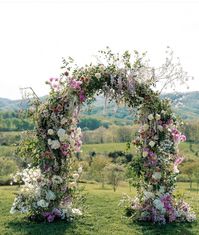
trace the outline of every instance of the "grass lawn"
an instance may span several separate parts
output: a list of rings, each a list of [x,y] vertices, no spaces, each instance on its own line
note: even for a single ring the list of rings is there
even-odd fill
[[[116,151],[125,151],[127,147],[126,144],[127,143],[105,143],[101,144],[84,144],[82,148],[83,153],[87,154],[88,153],[94,151],[98,154],[102,154]],[[128,151],[134,150],[135,152],[135,149],[133,145],[131,145],[131,149]]]
[[[28,222],[23,215],[10,215],[9,211],[17,190],[17,186],[4,186],[0,187],[0,235],[7,235],[11,234],[16,235],[58,235],[109,235],[136,235],[140,234],[149,235],[199,235],[199,222],[189,223],[177,223],[165,225],[154,225],[147,223],[140,223],[132,222],[122,217],[123,213],[123,209],[117,206],[123,192],[133,195],[135,195],[135,191],[130,192],[128,187],[124,184],[120,186],[116,192],[114,193],[110,186],[106,186],[106,189],[101,189],[101,185],[95,184],[85,184],[85,190],[87,197],[86,204],[87,208],[83,217],[70,224],[62,222],[50,224],[44,223],[39,224]],[[188,184],[184,183],[180,183],[177,188],[181,191],[185,192],[185,198],[192,206],[199,217],[199,194],[193,188],[192,192],[188,190]]]

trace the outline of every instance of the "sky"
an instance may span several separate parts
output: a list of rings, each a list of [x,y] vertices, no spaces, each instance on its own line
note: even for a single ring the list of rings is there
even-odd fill
[[[32,87],[36,93],[40,96],[47,94],[48,88],[44,83],[49,77],[59,77],[62,57],[72,56],[78,63],[82,65],[92,60],[99,50],[103,49],[108,45],[114,52],[130,51],[137,50],[141,52],[147,51],[147,54],[152,66],[159,66],[164,63],[166,46],[170,46],[173,50],[176,57],[180,57],[181,63],[184,69],[189,75],[194,76],[194,80],[189,82],[190,91],[199,90],[199,5],[199,1],[193,1],[189,0],[185,1],[165,1],[161,0],[153,1],[149,0],[143,1],[112,0],[100,1],[94,0],[90,1],[44,0],[32,0],[18,1],[0,0],[0,97],[12,99],[21,99],[20,88],[27,87]],[[178,91],[185,91],[185,87],[179,87]]]

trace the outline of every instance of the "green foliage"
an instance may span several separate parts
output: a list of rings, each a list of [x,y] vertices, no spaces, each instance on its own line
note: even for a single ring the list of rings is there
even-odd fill
[[[5,176],[11,176],[9,175],[15,173],[18,169],[17,165],[16,165],[15,161],[1,157],[0,160],[0,177]]]
[[[0,146],[6,146],[15,145],[19,144],[19,143],[21,139],[21,132],[14,132],[8,131],[10,132],[0,132]]]
[[[25,132],[24,134],[23,132],[23,137],[20,143],[20,146],[16,148],[16,153],[19,157],[23,159],[23,160],[26,164],[30,163],[34,165],[36,165],[41,164],[41,160],[40,156],[41,154],[44,150],[44,146],[43,141],[42,141],[36,136],[34,132]]]
[[[106,158],[103,156],[97,156],[95,157],[94,157],[91,164],[89,170],[88,168],[87,176],[90,180],[94,180],[98,182],[102,182],[104,185],[104,179],[105,181],[103,169],[105,168],[105,166],[109,165],[111,161],[110,159]]]
[[[113,163],[114,162],[123,163],[127,163],[132,161],[133,157],[134,156],[130,153],[125,152],[121,151],[116,151],[112,152],[109,152],[108,157],[112,158]]]
[[[98,128],[103,124],[100,123],[102,122],[98,120],[93,118],[82,118],[79,123],[79,127],[83,130],[94,130]]]

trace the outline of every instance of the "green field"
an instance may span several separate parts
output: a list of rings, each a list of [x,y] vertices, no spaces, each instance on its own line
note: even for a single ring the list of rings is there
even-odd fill
[[[164,225],[155,225],[147,223],[138,223],[129,221],[123,216],[124,214],[123,208],[119,207],[118,204],[121,197],[124,192],[135,196],[135,189],[131,193],[128,187],[123,183],[114,194],[113,190],[108,186],[102,190],[101,185],[95,184],[85,184],[85,191],[87,194],[86,209],[83,217],[69,224],[64,223],[66,222],[59,222],[51,224],[45,223],[38,224],[27,221],[24,215],[13,215],[9,214],[9,211],[17,190],[17,186],[4,186],[0,187],[0,235],[45,235],[87,235],[167,235],[195,235],[199,234],[199,222],[189,223],[176,223]],[[187,183],[181,183],[177,185],[179,190],[185,192],[185,198],[192,206],[199,217],[199,194],[193,189],[189,192]]]
[[[125,151],[127,147],[127,144],[125,143],[104,143],[102,144],[87,144],[83,145],[82,152],[86,154],[90,152],[94,151],[99,154],[105,154],[110,152],[119,151]],[[135,150],[134,146],[131,146],[131,149],[128,151],[132,151],[135,152]]]
[[[119,151],[125,151],[126,149],[126,143],[104,143],[102,144],[87,144],[83,145],[82,151],[84,154],[88,154],[90,152],[94,151],[99,154],[106,154],[110,152]],[[194,152],[193,153],[190,149],[190,144],[187,142],[183,143],[182,142],[179,146],[180,152],[188,159],[194,159],[199,160],[199,156],[196,156],[195,153],[196,152],[199,151],[199,144],[192,144],[193,151],[196,151]],[[133,144],[131,144],[131,148],[127,151],[134,153],[132,154],[135,154],[135,148]]]

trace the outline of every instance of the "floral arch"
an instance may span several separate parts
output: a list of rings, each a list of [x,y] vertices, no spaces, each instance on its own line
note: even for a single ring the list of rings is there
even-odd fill
[[[176,177],[179,172],[177,167],[183,160],[178,151],[178,145],[181,141],[185,141],[185,136],[180,133],[178,120],[172,111],[170,101],[166,99],[160,99],[160,93],[153,89],[160,80],[165,81],[165,85],[173,85],[176,79],[182,82],[187,79],[187,75],[182,70],[180,66],[172,63],[172,53],[161,68],[157,69],[151,68],[144,59],[144,55],[139,55],[136,51],[134,60],[132,63],[130,53],[126,51],[121,57],[108,49],[100,52],[100,63],[87,65],[79,68],[70,57],[68,61],[63,58],[63,68],[65,72],[61,74],[60,78],[50,78],[47,82],[50,87],[50,93],[45,102],[41,102],[36,96],[31,100],[32,104],[28,112],[35,121],[35,134],[29,142],[23,141],[18,154],[31,155],[32,161],[28,168],[17,174],[15,178],[20,178],[24,183],[22,190],[16,198],[11,209],[11,213],[19,212],[28,212],[31,219],[51,222],[57,219],[71,220],[82,213],[77,204],[80,199],[77,193],[77,183],[83,168],[74,170],[73,165],[74,153],[81,151],[81,130],[77,126],[80,109],[83,104],[92,102],[96,94],[104,94],[108,100],[114,100],[119,103],[123,102],[131,108],[137,107],[137,117],[140,127],[137,138],[132,142],[136,145],[138,154],[135,169],[137,180],[137,197],[127,206],[131,216],[139,220],[163,223],[178,221],[191,221],[195,219],[195,215],[181,198],[178,202],[173,195],[175,187]]]

